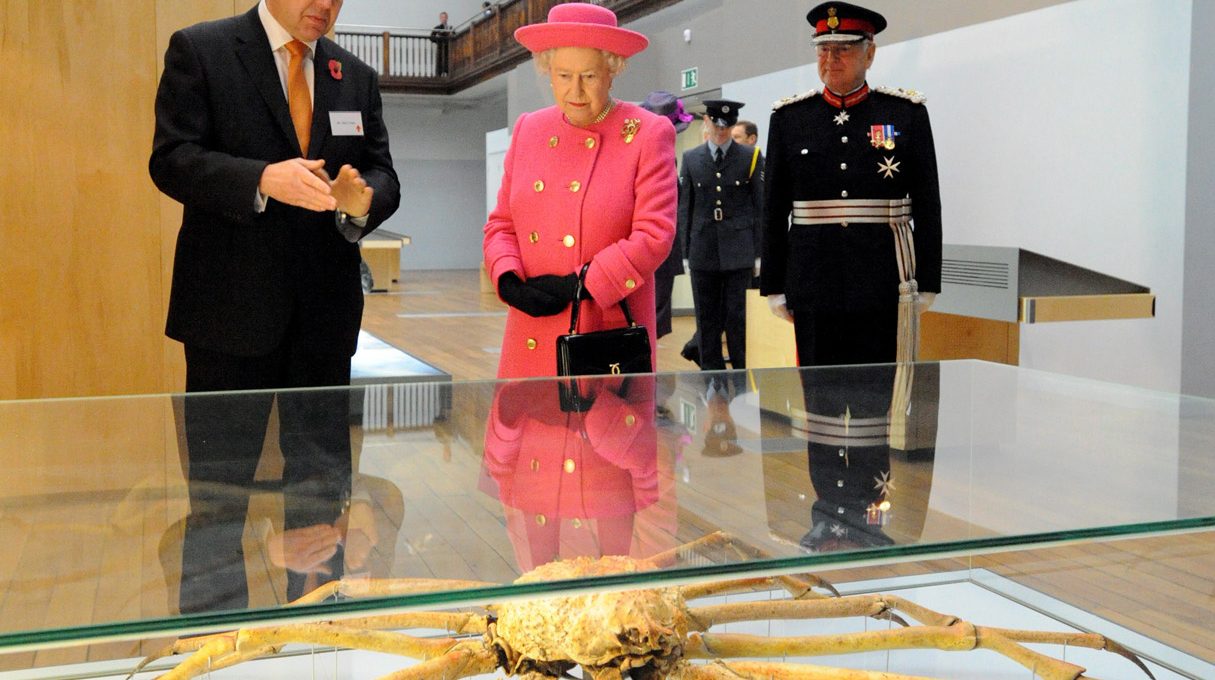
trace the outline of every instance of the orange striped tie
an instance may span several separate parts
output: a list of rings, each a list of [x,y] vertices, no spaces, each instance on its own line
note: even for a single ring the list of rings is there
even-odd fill
[[[303,156],[307,157],[310,139],[310,130],[312,122],[312,103],[304,72],[304,59],[308,52],[307,45],[297,40],[293,40],[285,46],[291,54],[288,69],[288,79],[287,88],[290,113]]]

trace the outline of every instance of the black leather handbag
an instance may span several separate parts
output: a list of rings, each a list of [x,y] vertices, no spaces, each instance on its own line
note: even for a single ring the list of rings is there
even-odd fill
[[[627,305],[622,299],[620,303],[627,325],[621,328],[583,333],[577,333],[580,302],[576,299],[572,306],[569,334],[557,337],[557,375],[572,378],[559,383],[562,410],[568,411],[586,411],[595,400],[580,389],[576,376],[615,375],[652,372],[651,350],[647,328],[633,321]],[[576,298],[580,298],[588,266],[584,265],[579,276]]]

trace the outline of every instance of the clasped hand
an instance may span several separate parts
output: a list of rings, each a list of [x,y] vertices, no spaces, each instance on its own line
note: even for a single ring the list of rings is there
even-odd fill
[[[328,562],[336,553],[340,545],[345,545],[344,557],[347,566],[354,569],[360,569],[364,566],[371,551],[378,544],[379,540],[371,505],[363,501],[355,501],[338,519],[333,525],[321,524],[287,530],[267,536],[266,542],[271,563],[297,573],[329,575],[331,571]]]
[[[530,278],[524,281],[514,272],[506,272],[498,279],[498,289],[500,297],[509,305],[533,317],[549,316],[562,312],[574,299],[583,300],[592,299],[585,286],[579,291],[578,274],[558,275],[543,275]]]
[[[322,159],[311,160],[296,158],[267,165],[257,186],[261,193],[282,203],[296,206],[315,211],[339,210],[357,218],[369,213],[373,190],[350,164],[342,165],[336,179],[331,179],[324,168],[325,163]]]

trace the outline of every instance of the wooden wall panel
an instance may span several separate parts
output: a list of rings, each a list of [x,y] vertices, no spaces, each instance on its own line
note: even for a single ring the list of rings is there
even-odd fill
[[[0,284],[5,312],[0,330],[0,344],[6,347],[0,398],[141,392],[159,387],[161,380],[161,258],[157,198],[145,169],[151,140],[155,37],[151,30],[152,0],[128,2],[8,0],[1,44],[4,82],[0,108],[6,151],[0,158],[5,180],[0,186],[1,215]]]
[[[148,177],[147,164],[154,123],[153,102],[164,49],[173,30],[198,21],[231,15],[252,5],[252,0],[136,0],[115,3],[96,0],[6,0],[0,7],[0,78],[0,131],[7,143],[0,158],[0,312],[0,399],[158,392],[182,386],[181,348],[163,338],[164,315],[180,206],[160,196]]]

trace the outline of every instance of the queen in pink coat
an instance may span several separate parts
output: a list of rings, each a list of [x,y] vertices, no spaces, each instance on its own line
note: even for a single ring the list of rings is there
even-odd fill
[[[514,129],[496,205],[485,226],[483,247],[487,272],[509,309],[498,372],[500,378],[556,375],[556,337],[569,332],[570,304],[580,304],[579,333],[626,325],[618,303],[624,299],[634,320],[649,329],[651,348],[656,350],[654,273],[671,248],[675,231],[677,180],[673,163],[675,130],[669,120],[610,96],[612,81],[629,57],[648,46],[643,35],[619,27],[612,11],[585,2],[554,5],[546,22],[518,28],[514,37],[534,54],[537,68],[550,79],[556,106],[520,116]],[[583,289],[577,286],[578,272],[589,263]]]

